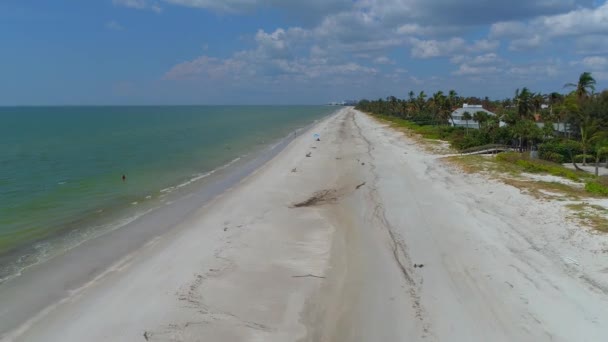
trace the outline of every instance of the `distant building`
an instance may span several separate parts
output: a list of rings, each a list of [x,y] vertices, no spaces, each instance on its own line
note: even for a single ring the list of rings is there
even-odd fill
[[[328,103],[328,105],[333,106],[353,106],[357,105],[358,101],[354,100],[345,100],[347,101],[333,102]]]
[[[574,131],[569,123],[561,122],[559,123],[553,123],[553,128],[554,132],[561,134],[566,134],[573,133]],[[541,115],[537,113],[538,114],[534,114],[534,118],[537,126],[540,128],[544,128],[545,124],[542,119]]]
[[[569,123],[566,123],[562,122],[560,123],[553,123],[553,131],[561,134],[573,133],[574,131],[571,127]],[[546,124],[543,122],[536,122],[536,124],[539,128],[543,128]]]
[[[457,127],[467,127],[472,128],[479,129],[479,123],[472,119],[468,120],[469,121],[463,119],[464,113],[467,112],[474,118],[475,113],[480,111],[486,113],[490,116],[496,116],[496,114],[485,109],[484,109],[482,105],[475,105],[463,104],[463,107],[457,109],[451,114],[452,118],[450,125]]]

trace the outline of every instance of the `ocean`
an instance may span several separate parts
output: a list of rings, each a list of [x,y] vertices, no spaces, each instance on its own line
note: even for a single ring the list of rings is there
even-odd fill
[[[50,259],[88,240],[122,227],[151,211],[202,186],[208,177],[239,166],[286,138],[294,135],[296,131],[334,112],[337,108],[324,106],[134,106],[100,107],[0,107],[0,282],[19,274],[23,269]]]

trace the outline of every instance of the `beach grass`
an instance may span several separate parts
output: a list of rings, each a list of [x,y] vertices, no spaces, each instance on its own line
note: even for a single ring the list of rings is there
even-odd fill
[[[566,205],[574,214],[574,218],[587,225],[597,230],[604,232],[608,232],[608,210],[604,207],[583,202],[584,203],[570,204]]]

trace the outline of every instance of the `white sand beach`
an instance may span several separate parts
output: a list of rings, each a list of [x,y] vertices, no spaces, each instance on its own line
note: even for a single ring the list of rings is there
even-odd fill
[[[441,156],[429,154],[401,133],[354,109],[346,108],[317,124],[310,132],[299,137],[263,167],[185,219],[170,232],[158,236],[88,282],[68,289],[70,294],[8,331],[0,332],[3,341],[447,341],[608,341],[608,237],[574,225],[561,205],[539,201],[513,187],[478,176],[463,174],[442,160]],[[315,141],[311,134],[320,133],[321,141]]]

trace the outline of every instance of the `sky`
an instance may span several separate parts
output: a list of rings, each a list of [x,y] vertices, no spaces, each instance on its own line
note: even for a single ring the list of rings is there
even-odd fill
[[[608,87],[608,0],[307,0],[303,1],[279,0],[2,0],[0,4],[0,105],[112,105],[237,104],[321,104],[332,101],[393,96],[406,97],[409,90],[431,92],[454,89],[461,95],[501,99],[513,96],[516,88],[527,87],[536,92],[565,92],[564,83],[575,82],[583,71],[590,71],[597,81],[598,91]]]

